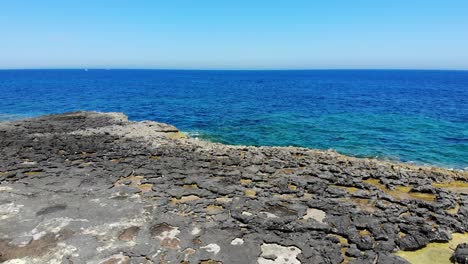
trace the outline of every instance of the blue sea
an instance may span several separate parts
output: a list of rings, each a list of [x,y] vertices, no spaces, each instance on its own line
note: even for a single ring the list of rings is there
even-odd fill
[[[320,149],[332,149],[347,155],[425,164],[460,169],[468,169],[468,71],[351,70],[269,71],[215,71],[137,70],[4,70],[0,72],[0,120],[18,119],[46,114],[80,110],[111,111],[125,112],[131,120],[151,120],[170,123],[193,136],[216,142],[239,145],[272,146],[296,146]]]

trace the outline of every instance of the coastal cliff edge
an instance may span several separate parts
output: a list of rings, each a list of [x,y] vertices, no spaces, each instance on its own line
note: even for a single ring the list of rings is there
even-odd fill
[[[349,157],[334,152],[292,147],[265,147],[231,146],[189,138],[172,125],[148,121],[132,122],[119,113],[75,112],[0,123],[0,262],[12,264],[25,263],[174,263],[178,264],[251,263],[268,264],[291,263],[407,263],[415,259],[434,258],[429,248],[434,247],[439,262],[468,261],[468,247],[464,248],[463,242],[468,243],[468,172]]]

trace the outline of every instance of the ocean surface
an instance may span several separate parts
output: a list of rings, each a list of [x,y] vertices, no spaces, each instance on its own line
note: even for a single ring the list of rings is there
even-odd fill
[[[417,163],[460,169],[468,169],[468,71],[331,70],[291,71],[196,71],[148,70],[1,70],[0,75],[0,120],[10,120],[46,114],[80,110],[111,111],[125,112],[131,120],[153,120],[172,124],[193,136],[221,143],[263,146],[296,146],[321,149],[332,149],[347,155]]]

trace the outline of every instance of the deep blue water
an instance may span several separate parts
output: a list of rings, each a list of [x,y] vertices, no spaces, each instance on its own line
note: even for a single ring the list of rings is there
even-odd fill
[[[285,146],[289,145],[323,149],[331,148],[348,155],[372,157],[456,168],[468,168],[468,71],[372,71],[368,70],[324,71],[182,71],[148,70],[24,70],[20,71],[0,71],[0,120],[15,119],[51,113],[80,110],[113,111],[125,112],[132,120],[152,120],[170,123],[193,135],[213,141],[232,144]]]

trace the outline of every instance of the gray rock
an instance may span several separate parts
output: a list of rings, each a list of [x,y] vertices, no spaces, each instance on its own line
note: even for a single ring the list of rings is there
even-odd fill
[[[76,112],[17,121],[0,123],[0,262],[24,258],[33,263],[257,263],[260,257],[270,260],[289,256],[292,263],[342,263],[345,251],[351,263],[407,263],[393,254],[396,249],[411,250],[421,248],[433,241],[449,241],[453,232],[468,232],[468,199],[452,190],[434,187],[433,182],[446,182],[451,179],[466,181],[467,173],[347,157],[332,151],[321,151],[290,147],[262,147],[228,146],[183,137],[175,127],[155,122],[129,122],[123,114],[110,113]],[[460,246],[454,254],[454,259],[464,261],[465,248]],[[410,187],[411,193],[401,193],[400,186]],[[420,200],[417,195],[434,198]],[[459,212],[446,211],[457,206]]]
[[[456,262],[460,264],[467,264],[468,262],[468,243],[463,243],[458,245],[450,259],[452,262]]]

